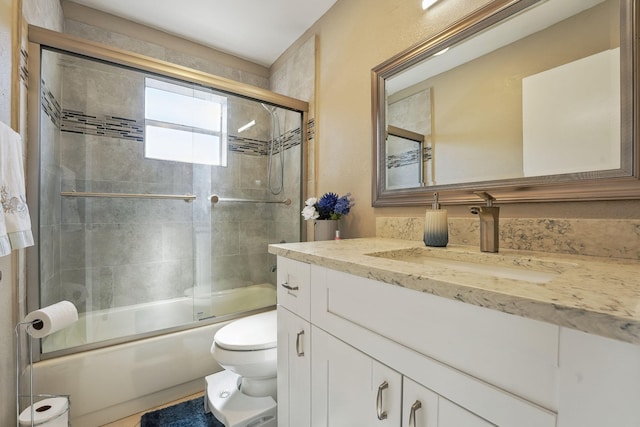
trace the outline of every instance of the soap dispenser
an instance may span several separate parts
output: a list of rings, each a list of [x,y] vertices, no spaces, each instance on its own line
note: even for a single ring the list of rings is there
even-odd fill
[[[432,205],[432,209],[427,209],[425,216],[424,230],[423,239],[426,246],[439,247],[446,247],[448,243],[448,227],[447,210],[440,209],[438,194],[437,191],[434,195],[434,200]]]

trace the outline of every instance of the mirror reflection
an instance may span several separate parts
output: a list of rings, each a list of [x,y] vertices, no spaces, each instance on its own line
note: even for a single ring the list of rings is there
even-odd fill
[[[377,118],[385,123],[376,127],[386,132],[378,137],[386,159],[378,162],[378,185],[385,185],[378,192],[402,189],[493,182],[497,180],[529,179],[563,181],[585,176],[629,176],[632,170],[632,157],[628,155],[632,142],[632,137],[621,133],[621,122],[630,109],[624,96],[623,68],[628,53],[621,51],[621,35],[626,31],[621,12],[621,0],[548,0],[515,13],[504,9],[488,19],[498,23],[484,28],[462,28],[463,34],[425,47],[424,61],[410,60],[393,65],[383,64],[373,71],[383,82]],[[396,128],[416,134],[422,141],[395,135]]]
[[[386,162],[387,172],[386,176],[387,180],[386,185],[388,189],[420,186],[424,184],[424,173],[423,168],[429,169],[431,152],[430,147],[426,147],[424,141],[424,135],[390,125],[388,128],[386,144]],[[430,177],[429,172],[426,177]]]

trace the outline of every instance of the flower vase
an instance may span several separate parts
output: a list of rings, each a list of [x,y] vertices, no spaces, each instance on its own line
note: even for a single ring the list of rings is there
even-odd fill
[[[325,220],[315,220],[315,230],[314,237],[315,241],[329,240],[333,240],[335,238],[336,232],[338,229],[339,220],[334,220],[329,219]]]

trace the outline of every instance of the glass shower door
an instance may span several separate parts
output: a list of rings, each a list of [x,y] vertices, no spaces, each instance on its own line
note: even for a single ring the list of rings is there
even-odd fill
[[[302,115],[285,109],[270,107],[255,101],[228,95],[228,164],[226,168],[210,167],[196,169],[198,191],[210,194],[207,223],[198,223],[196,230],[210,230],[210,245],[206,241],[206,233],[196,232],[196,281],[195,292],[204,298],[209,294],[211,306],[201,316],[225,316],[242,311],[257,309],[275,304],[276,258],[268,253],[268,243],[299,241],[301,220],[299,208],[301,197],[301,137]]]
[[[145,81],[147,77],[144,73],[53,51],[44,50],[42,54],[42,110],[40,152],[40,305],[45,306],[63,299],[73,301],[80,313],[80,320],[71,330],[43,339],[43,353],[71,347],[148,333],[193,322],[192,303],[185,299],[185,291],[193,286],[193,222],[194,213],[193,164],[152,158],[145,154]]]
[[[189,83],[46,48],[42,50],[41,79],[41,111],[39,161],[39,307],[67,299],[77,306],[81,318],[74,326],[43,339],[41,352],[53,354],[78,347],[108,345],[200,324],[275,305],[275,258],[267,253],[268,243],[300,241],[302,114]],[[169,108],[156,108],[164,101]]]

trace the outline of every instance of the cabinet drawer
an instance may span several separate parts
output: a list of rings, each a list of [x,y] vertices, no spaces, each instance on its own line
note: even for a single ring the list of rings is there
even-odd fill
[[[558,342],[559,330],[557,326],[423,293],[324,268],[324,275],[314,273],[312,315],[314,323],[346,341],[359,340],[358,335],[370,331],[437,361],[508,392],[522,397],[551,411],[557,411]]]
[[[277,300],[278,304],[286,308],[292,312],[306,320],[310,320],[310,265],[305,263],[281,257],[278,257],[277,274]]]

